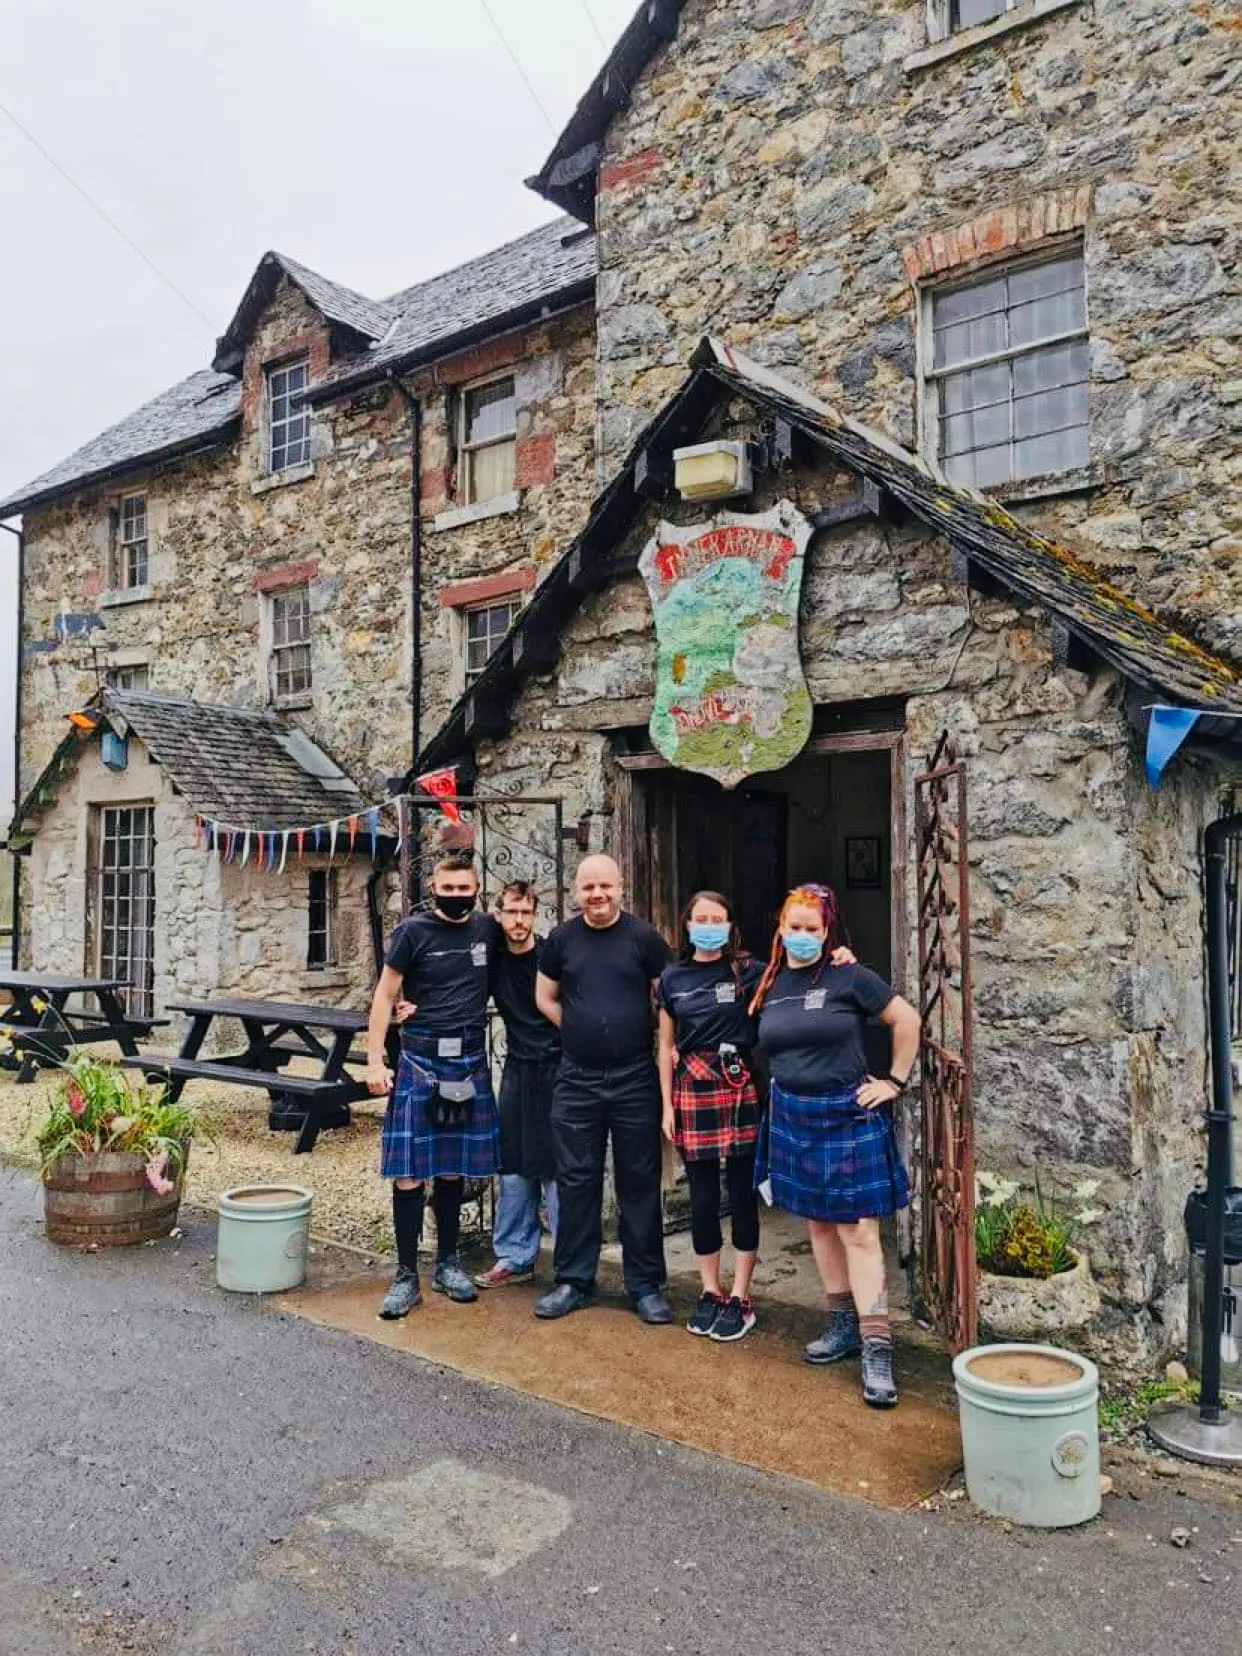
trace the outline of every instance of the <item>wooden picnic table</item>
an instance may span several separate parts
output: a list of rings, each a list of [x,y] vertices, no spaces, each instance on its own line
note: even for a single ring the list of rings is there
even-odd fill
[[[31,1083],[37,1067],[50,1067],[63,1060],[71,1047],[115,1039],[125,1055],[138,1054],[137,1038],[148,1036],[158,1022],[153,1018],[135,1016],[126,1011],[119,996],[128,986],[124,980],[0,969],[0,990],[9,992],[10,1004],[0,1009],[0,1032],[20,1047],[20,1054],[8,1057],[5,1067],[17,1069],[18,1084]],[[94,996],[99,1011],[67,1005],[71,995]]]
[[[168,1003],[168,1010],[186,1015],[190,1021],[178,1054],[150,1054],[124,1060],[131,1067],[140,1068],[152,1079],[165,1080],[175,1101],[189,1080],[198,1079],[267,1090],[274,1106],[305,1110],[293,1153],[312,1151],[320,1130],[350,1124],[350,1105],[369,1096],[364,1079],[349,1073],[347,1065],[365,1063],[365,1053],[353,1050],[354,1039],[368,1027],[368,1011],[258,1000],[222,999]],[[247,1044],[242,1050],[204,1058],[199,1056],[213,1024],[222,1019],[234,1019],[241,1023]],[[313,1075],[286,1075],[281,1072],[294,1058],[312,1059],[318,1068]]]

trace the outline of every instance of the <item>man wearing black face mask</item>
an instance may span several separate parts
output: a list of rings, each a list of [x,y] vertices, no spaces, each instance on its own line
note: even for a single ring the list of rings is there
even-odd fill
[[[434,1180],[431,1200],[436,1222],[436,1263],[431,1287],[459,1303],[476,1300],[477,1290],[457,1259],[464,1178],[490,1177],[498,1165],[498,1120],[485,1045],[485,1026],[491,958],[502,942],[497,922],[477,910],[478,878],[469,852],[453,852],[439,859],[431,875],[431,907],[397,926],[373,1000],[368,1031],[368,1090],[375,1095],[391,1094],[383,1129],[381,1174],[393,1182],[393,1216],[399,1269],[379,1313],[385,1320],[403,1317],[421,1301],[416,1258],[424,1214],[426,1181]],[[396,1081],[384,1063],[385,1038],[398,998],[414,1008],[401,1027],[402,1052]]]

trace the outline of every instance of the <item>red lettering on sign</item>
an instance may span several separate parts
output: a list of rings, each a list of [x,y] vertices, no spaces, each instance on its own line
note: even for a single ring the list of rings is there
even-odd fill
[[[761,565],[765,578],[777,581],[783,579],[797,551],[793,539],[775,531],[755,529],[745,525],[728,525],[707,532],[683,546],[665,545],[658,548],[654,560],[654,567],[662,585],[667,586],[679,578],[696,573],[721,559],[740,558]]]

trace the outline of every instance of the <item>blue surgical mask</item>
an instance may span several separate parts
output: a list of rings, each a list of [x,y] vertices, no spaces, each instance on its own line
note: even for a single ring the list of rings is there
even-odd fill
[[[782,933],[782,943],[789,956],[795,961],[807,963],[814,960],[821,954],[824,945],[822,939],[805,932]]]
[[[731,928],[728,922],[723,923],[690,923],[687,928],[690,942],[695,948],[707,951],[722,950],[729,940]]]

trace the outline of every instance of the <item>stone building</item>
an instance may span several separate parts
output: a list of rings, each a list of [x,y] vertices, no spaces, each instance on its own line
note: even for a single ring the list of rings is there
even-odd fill
[[[916,777],[946,731],[966,769],[976,1132],[982,1166],[1100,1180],[1104,1216],[1088,1244],[1105,1299],[1093,1338],[1114,1356],[1140,1357],[1163,1345],[1183,1312],[1180,1206],[1197,1170],[1205,1075],[1200,835],[1239,781],[1239,454],[1242,396],[1238,170],[1242,37],[1224,0],[645,0],[531,185],[572,220],[381,305],[271,256],[260,266],[210,373],[199,376],[8,503],[27,512],[25,779],[47,761],[65,705],[90,688],[74,663],[102,620],[125,653],[149,649],[153,689],[257,704],[273,693],[259,675],[273,594],[303,585],[313,626],[311,703],[292,712],[370,798],[413,752],[492,792],[549,799],[623,860],[634,904],[668,927],[697,883],[731,886],[758,946],[784,882],[814,874],[838,884],[859,951],[913,995],[917,986]],[[798,756],[727,789],[655,747],[649,725],[680,665],[664,661],[640,560],[699,531],[743,543],[776,515],[809,531],[795,635],[813,712]],[[482,517],[469,497],[474,414],[484,452],[492,433],[486,385],[512,370],[513,483]],[[108,555],[127,557],[126,496],[136,478],[149,480],[152,595],[118,611],[103,603]],[[762,649],[682,717],[744,729],[772,687]],[[1200,714],[1156,793],[1142,773],[1153,703]],[[676,452],[705,443],[736,482],[730,500],[682,498]],[[469,609],[517,590],[527,599],[502,639],[488,622],[471,658]],[[562,854],[545,815],[532,807],[517,858],[541,873]],[[309,434],[287,417],[291,353],[308,364]],[[389,372],[401,374],[423,412],[416,426]],[[279,424],[290,474],[269,476]],[[408,601],[414,557],[422,560],[421,605]],[[497,490],[511,462],[477,462]]]

